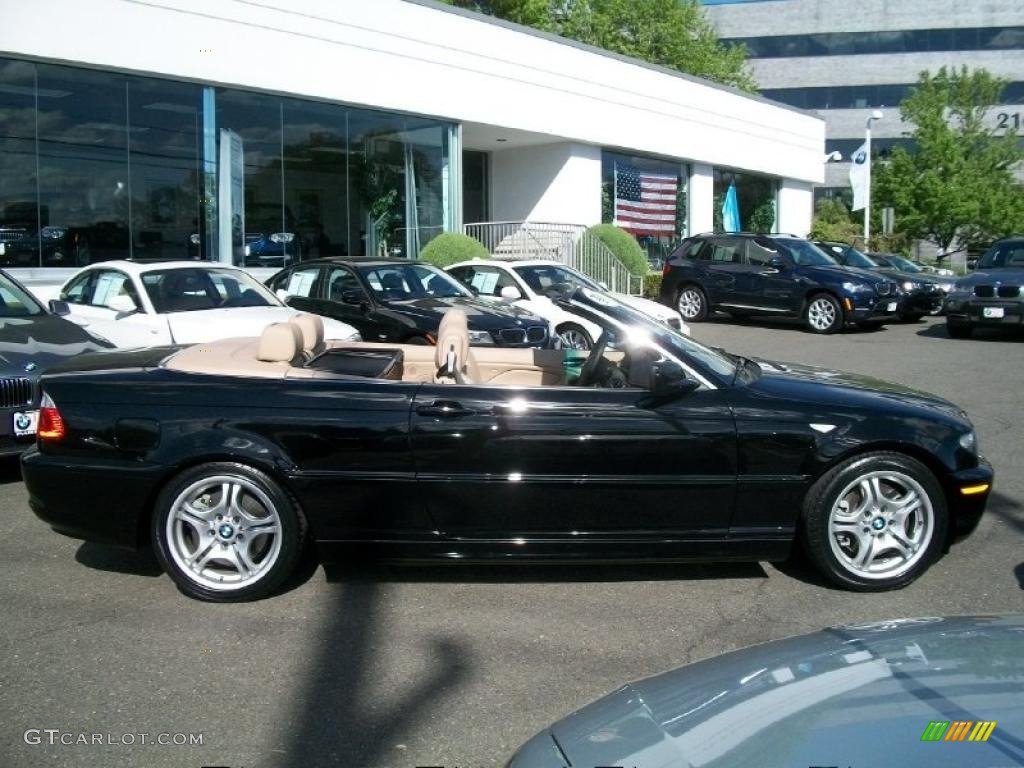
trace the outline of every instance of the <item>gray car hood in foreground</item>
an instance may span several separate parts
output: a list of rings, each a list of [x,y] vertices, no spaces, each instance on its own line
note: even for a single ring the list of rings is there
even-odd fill
[[[839,627],[737,651],[630,684],[559,721],[523,746],[509,764],[515,768],[629,766],[639,768],[808,768],[812,766],[931,768],[938,766],[1007,766],[1024,764],[1024,615],[1011,616],[914,619]],[[921,741],[931,722],[953,723],[971,721],[968,735],[982,722],[996,722],[987,741]]]

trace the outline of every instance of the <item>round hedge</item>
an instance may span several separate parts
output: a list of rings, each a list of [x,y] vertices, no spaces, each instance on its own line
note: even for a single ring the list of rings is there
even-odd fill
[[[589,231],[604,243],[629,271],[633,276],[640,277],[645,276],[649,270],[647,259],[642,249],[634,237],[626,231],[611,224],[600,224],[591,227]]]
[[[490,255],[485,246],[476,239],[461,233],[448,232],[437,235],[419,252],[419,259],[441,268],[472,259],[487,259]]]

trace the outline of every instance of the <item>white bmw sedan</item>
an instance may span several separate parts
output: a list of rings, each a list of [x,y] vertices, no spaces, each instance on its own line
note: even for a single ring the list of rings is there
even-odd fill
[[[645,298],[610,291],[590,278],[560,262],[541,260],[470,260],[447,267],[447,271],[484,298],[510,302],[549,321],[551,334],[558,337],[565,348],[590,349],[602,330],[586,319],[563,310],[546,296],[545,292],[558,286],[587,289],[607,294],[621,303],[688,336],[690,332],[678,311]]]
[[[286,321],[300,312],[288,307],[276,296],[242,269],[226,264],[190,261],[141,263],[120,260],[95,263],[77,272],[61,288],[58,299],[51,303],[51,309],[122,348],[201,343],[224,338],[259,335],[267,325]],[[325,338],[332,340],[360,340],[359,332],[348,324],[324,317]]]

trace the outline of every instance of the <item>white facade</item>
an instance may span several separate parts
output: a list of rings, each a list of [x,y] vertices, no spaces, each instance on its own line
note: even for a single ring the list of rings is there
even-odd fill
[[[463,149],[489,152],[490,220],[535,220],[589,225],[600,222],[601,149],[666,159],[690,165],[689,232],[711,230],[713,221],[711,171],[715,168],[765,175],[778,181],[778,224],[800,235],[808,232],[811,216],[811,187],[824,181],[823,153],[825,126],[819,117],[725,88],[475,14],[423,0],[273,0],[260,4],[227,0],[152,0],[143,4],[121,0],[35,0],[31,3],[4,3],[0,28],[0,56],[160,77],[440,118],[460,124]]]

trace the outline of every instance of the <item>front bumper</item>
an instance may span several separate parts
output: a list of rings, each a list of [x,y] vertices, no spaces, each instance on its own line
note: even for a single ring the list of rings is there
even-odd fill
[[[855,297],[845,297],[841,300],[847,321],[858,322],[872,321],[876,322],[894,320],[898,317],[901,298],[895,295],[882,297],[859,295]]]
[[[976,527],[982,516],[994,482],[994,472],[992,466],[984,456],[978,456],[978,466],[953,473],[946,484],[946,491],[951,518],[951,533],[954,538],[961,538],[971,533]]]
[[[919,315],[930,314],[938,309],[943,305],[944,294],[937,290],[933,291],[918,290],[904,295],[899,308],[900,314],[909,315]]]
[[[972,297],[965,300],[947,298],[944,307],[947,318],[952,322],[966,325],[992,327],[1018,327],[1024,324],[1024,303],[1020,300],[992,298],[988,299]],[[999,314],[1003,315],[1000,317],[992,317]]]

